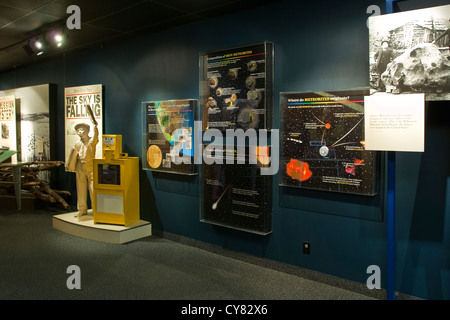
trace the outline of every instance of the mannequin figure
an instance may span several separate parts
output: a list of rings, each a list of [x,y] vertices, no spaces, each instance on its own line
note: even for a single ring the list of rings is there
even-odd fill
[[[85,123],[80,123],[75,125],[75,129],[80,138],[80,140],[73,146],[71,151],[70,162],[76,161],[76,163],[69,163],[67,167],[75,167],[76,178],[77,200],[77,207],[78,211],[75,217],[82,218],[82,216],[87,215],[87,188],[89,191],[91,202],[93,198],[93,159],[95,158],[96,146],[99,141],[97,123],[93,121],[94,127],[94,133],[93,138],[89,137],[90,126]]]

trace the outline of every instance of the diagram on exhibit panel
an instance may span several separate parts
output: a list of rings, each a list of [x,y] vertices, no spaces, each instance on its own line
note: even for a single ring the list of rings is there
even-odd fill
[[[271,43],[265,41],[264,43],[212,52],[200,56],[200,99],[203,106],[203,121],[204,129],[217,129],[222,130],[239,128],[245,130],[250,129],[267,129],[271,126],[272,108],[272,89],[273,47]]]
[[[193,129],[197,104],[197,100],[191,99],[185,99],[183,100],[151,101],[142,103],[144,116],[143,156],[146,160],[143,164],[143,168],[148,170],[161,171],[180,174],[195,174],[195,167],[193,159],[194,152]]]
[[[281,150],[281,185],[304,188],[364,194],[374,194],[374,189],[373,175],[375,167],[374,153],[365,150],[364,129],[364,96],[369,92],[364,90],[351,91],[302,93],[281,93],[282,119]]]

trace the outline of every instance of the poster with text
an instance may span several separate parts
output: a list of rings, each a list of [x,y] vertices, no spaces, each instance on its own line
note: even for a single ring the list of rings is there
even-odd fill
[[[269,234],[272,230],[272,175],[261,175],[261,168],[268,166],[268,147],[259,147],[245,146],[245,150],[241,150],[237,147],[229,147],[229,149],[217,149],[207,153],[216,159],[220,157],[221,161],[210,162],[206,158],[203,167],[202,213],[201,221],[258,234]],[[225,156],[234,154],[234,163],[226,163]],[[251,161],[251,154],[257,155],[256,161]],[[258,148],[250,152],[249,148]],[[238,163],[239,159],[244,163]]]
[[[376,194],[375,176],[376,168],[376,156],[374,152],[365,150],[364,131],[364,96],[368,94],[368,90],[348,90],[350,91],[291,93],[280,93],[280,100],[282,115],[282,120],[280,172],[280,185],[294,187],[368,195]]]
[[[12,95],[0,97],[0,147],[5,149],[12,150],[20,152],[18,144],[16,122],[16,108],[15,97],[16,96]],[[16,162],[17,160],[17,153],[11,156],[11,161]]]
[[[52,125],[50,109],[51,109],[56,85],[43,84],[40,85],[10,89],[8,90],[0,91],[0,96],[4,95],[14,95],[16,99],[16,105],[20,104],[20,141],[21,149],[19,161],[27,162],[34,161],[44,161],[53,160],[53,152],[51,144],[52,140],[51,133]],[[50,175],[50,171],[38,173],[41,176]]]
[[[424,152],[425,148],[425,100],[423,92],[422,94],[416,94],[389,96],[369,96],[365,97],[365,138],[367,150],[386,151]]]
[[[75,129],[76,124],[83,123],[90,126],[89,137],[92,138],[94,133],[94,124],[87,108],[89,105],[93,113],[93,116],[97,124],[99,135],[99,142],[96,146],[96,151],[95,158],[102,158],[102,138],[101,136],[103,132],[103,89],[101,84],[91,85],[65,88],[64,94],[65,122],[65,160],[67,165],[71,149],[80,139]]]
[[[425,93],[426,101],[441,100],[450,100],[450,5],[421,9],[369,17],[369,43],[370,77],[371,95],[388,95],[418,93]]]
[[[142,103],[144,115],[143,159],[143,169],[173,173],[184,174],[195,174],[193,130],[195,117],[197,106],[197,100],[189,99],[183,100],[153,101]]]
[[[265,41],[264,43],[208,53],[200,56],[200,101],[203,112],[203,129],[218,129],[222,131],[229,129],[271,129],[272,123],[273,69],[273,44]]]

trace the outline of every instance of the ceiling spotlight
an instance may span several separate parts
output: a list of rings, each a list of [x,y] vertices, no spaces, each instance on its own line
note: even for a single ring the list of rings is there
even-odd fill
[[[54,36],[54,40],[56,44],[56,45],[58,48],[62,46],[63,42],[63,36],[61,34],[57,34]]]
[[[33,37],[35,38],[31,38],[24,47],[24,50],[30,55],[35,55],[33,54],[39,55],[43,54],[45,49],[45,43],[42,37]]]
[[[23,48],[27,53],[29,55],[41,55],[48,50],[52,51],[54,48],[58,48],[62,47],[67,40],[67,36],[61,28],[52,28],[43,34],[37,35],[29,39]]]
[[[37,55],[39,56],[43,54],[44,52],[43,50],[44,46],[42,41],[38,40],[34,42],[34,45],[37,50],[34,51],[37,51],[36,54]]]
[[[54,28],[47,31],[45,37],[47,43],[53,47],[61,47],[66,39],[64,38],[66,38],[63,31],[62,30],[58,28]]]

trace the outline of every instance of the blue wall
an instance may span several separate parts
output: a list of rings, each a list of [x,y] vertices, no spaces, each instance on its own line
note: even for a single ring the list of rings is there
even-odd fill
[[[377,4],[384,14],[384,0],[302,2],[297,0],[287,0],[274,4],[155,34],[68,55],[0,75],[0,90],[45,83],[55,83],[58,87],[58,105],[56,117],[56,154],[58,160],[64,160],[64,87],[101,83],[105,86],[104,134],[123,134],[123,152],[141,157],[141,102],[150,100],[198,98],[199,77],[198,62],[199,53],[267,41],[273,42],[275,47],[274,98],[274,127],[279,128],[279,92],[337,90],[368,86],[368,51],[367,6]],[[267,236],[255,235],[199,222],[199,177],[184,177],[141,171],[141,218],[152,222],[153,228],[203,241],[232,250],[243,252],[363,283],[367,280],[366,268],[370,265],[379,265],[382,271],[382,287],[386,287],[385,153],[381,153],[380,193],[374,198],[278,187],[278,175],[273,177],[273,233]],[[450,204],[449,125],[440,114],[449,102],[426,103],[426,151],[422,153],[397,153],[396,292],[428,299],[450,299]],[[75,192],[75,178],[61,169],[58,173],[58,187]],[[401,11],[425,7],[422,1],[406,1],[399,4]],[[311,242],[311,255],[302,254],[302,241]],[[446,4],[446,1],[428,1],[427,6]]]

